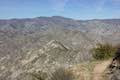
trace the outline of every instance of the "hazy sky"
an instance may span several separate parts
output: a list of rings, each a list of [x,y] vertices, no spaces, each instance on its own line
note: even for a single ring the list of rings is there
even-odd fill
[[[78,19],[93,19],[110,18],[120,18],[120,0],[0,0],[0,19],[13,18],[27,18],[43,16],[61,16],[73,18]]]

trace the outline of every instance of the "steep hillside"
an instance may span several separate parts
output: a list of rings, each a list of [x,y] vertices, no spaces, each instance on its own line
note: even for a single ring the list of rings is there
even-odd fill
[[[35,72],[43,71],[47,73],[50,72],[50,73],[54,72],[54,70],[60,67],[66,67],[66,68],[79,63],[85,61],[87,61],[91,59],[91,55],[89,54],[84,53],[84,51],[82,54],[80,50],[73,50],[59,42],[55,40],[53,40],[49,42],[44,46],[40,49],[36,50],[31,50],[25,54],[22,58],[14,58],[17,59],[13,62],[9,62],[11,61],[11,57],[9,56],[4,57],[0,59],[0,67],[1,65],[0,70],[1,70],[0,75],[0,79],[11,80],[15,80],[19,78],[23,73],[25,78],[26,77],[25,74],[29,74]]]

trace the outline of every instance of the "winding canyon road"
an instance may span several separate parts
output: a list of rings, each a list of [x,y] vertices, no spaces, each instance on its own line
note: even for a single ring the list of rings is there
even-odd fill
[[[103,76],[102,78],[103,73],[106,68],[111,62],[111,60],[106,60],[108,61],[104,61],[96,65],[93,72],[93,80],[103,80]]]

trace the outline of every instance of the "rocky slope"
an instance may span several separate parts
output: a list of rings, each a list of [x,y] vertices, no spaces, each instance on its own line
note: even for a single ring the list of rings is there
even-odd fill
[[[53,71],[60,67],[66,67],[66,68],[71,66],[75,64],[77,64],[86,60],[87,61],[91,59],[91,58],[90,54],[85,53],[83,52],[82,54],[80,50],[72,50],[71,48],[67,47],[61,43],[55,40],[53,40],[49,42],[40,49],[36,50],[31,50],[25,54],[22,58],[18,58],[13,62],[11,61],[11,57],[9,55],[5,57],[1,58],[0,63],[1,63],[0,66],[0,71],[1,69],[0,75],[0,79],[9,80],[19,80],[19,77],[23,74],[24,74],[25,80],[30,80],[28,79],[26,74],[29,74],[35,72],[43,71],[47,73],[50,72],[50,73],[55,72]]]

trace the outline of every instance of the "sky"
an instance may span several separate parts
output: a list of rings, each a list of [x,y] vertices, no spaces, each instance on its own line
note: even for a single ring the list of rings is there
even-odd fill
[[[77,19],[84,19],[82,20],[91,19],[103,19],[120,18],[120,0],[0,0],[0,19],[4,19],[17,18],[30,18],[44,16],[60,16],[72,18]]]

